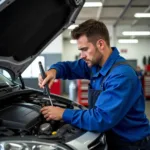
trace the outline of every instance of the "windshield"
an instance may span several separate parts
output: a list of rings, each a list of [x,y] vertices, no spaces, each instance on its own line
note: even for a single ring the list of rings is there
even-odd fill
[[[0,88],[12,86],[17,85],[9,79],[5,77],[1,72],[0,74]]]

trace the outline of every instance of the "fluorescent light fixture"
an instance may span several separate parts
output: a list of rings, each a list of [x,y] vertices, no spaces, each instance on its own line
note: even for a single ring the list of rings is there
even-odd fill
[[[77,44],[77,40],[70,40],[70,43],[73,44]]]
[[[150,17],[150,13],[135,13],[134,17],[139,18],[149,18]]]
[[[121,33],[125,36],[146,36],[150,35],[150,31],[125,31]]]
[[[67,28],[71,30],[72,30],[77,27],[79,26],[75,24],[72,25]]]
[[[102,3],[100,2],[85,2],[84,6],[82,7],[98,7],[102,6]]]
[[[136,39],[119,39],[118,42],[121,43],[138,43],[138,40]]]

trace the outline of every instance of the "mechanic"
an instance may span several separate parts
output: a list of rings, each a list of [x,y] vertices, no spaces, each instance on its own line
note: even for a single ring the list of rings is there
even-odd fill
[[[59,120],[63,119],[65,122],[82,129],[95,132],[105,133],[109,150],[150,150],[150,127],[149,122],[145,114],[145,101],[142,87],[141,83],[132,67],[128,65],[125,59],[119,55],[117,48],[113,47],[111,49],[110,44],[109,33],[104,23],[98,21],[91,19],[82,23],[71,32],[72,38],[77,40],[78,49],[80,50],[81,54],[81,59],[74,61],[59,62],[51,66],[49,70],[45,72],[47,76],[43,81],[41,75],[39,75],[39,87],[44,88],[44,84],[48,82],[50,88],[53,83],[55,79],[88,79],[90,80],[88,96],[89,108],[88,110],[80,110],[64,109],[59,107],[51,106],[46,106],[41,109],[41,112],[47,120]]]
[[[136,69],[137,75],[140,80],[142,80],[143,74],[141,69],[140,66],[137,66]]]

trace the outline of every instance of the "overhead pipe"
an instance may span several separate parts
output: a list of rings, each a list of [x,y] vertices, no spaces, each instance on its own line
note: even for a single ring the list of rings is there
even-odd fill
[[[137,25],[137,23],[140,19],[141,18],[137,19],[132,22],[132,26],[134,26],[136,23]],[[144,13],[146,13],[150,11],[150,4],[147,9],[145,9]]]
[[[103,5],[100,7],[99,8],[96,15],[96,19],[99,20],[100,20],[100,18],[102,10],[105,0],[103,0],[101,1]]]
[[[128,4],[127,4],[122,12],[116,21],[113,26],[116,27],[119,22],[122,18],[130,6],[133,0],[129,0]]]

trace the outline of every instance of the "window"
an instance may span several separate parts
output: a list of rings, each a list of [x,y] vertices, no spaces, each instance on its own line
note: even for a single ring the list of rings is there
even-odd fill
[[[40,60],[43,66],[44,69],[45,67],[45,60],[44,56],[38,56],[27,69],[23,72],[22,77],[25,78],[37,78],[38,77],[40,72],[38,64],[38,63]]]

